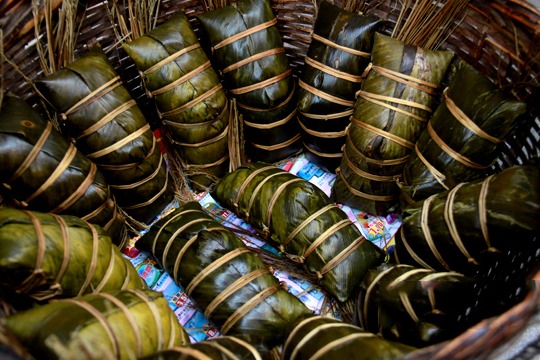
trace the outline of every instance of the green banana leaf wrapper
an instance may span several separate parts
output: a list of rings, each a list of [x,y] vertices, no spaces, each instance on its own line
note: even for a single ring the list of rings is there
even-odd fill
[[[375,33],[372,54],[372,67],[362,84],[362,88],[358,95],[346,140],[343,157],[331,195],[333,200],[373,214],[385,214],[393,209],[398,203],[399,190],[395,179],[401,175],[405,163],[433,111],[437,99],[440,94],[440,87],[454,54],[450,51],[433,51],[410,45],[382,34]]]
[[[397,262],[442,271],[454,271],[469,275],[475,274],[485,266],[505,255],[507,251],[525,251],[533,255],[538,249],[538,243],[534,240],[540,236],[540,172],[538,165],[529,164],[514,166],[483,179],[461,184],[448,191],[437,194],[408,206],[403,211],[402,226],[396,235],[395,256]]]
[[[259,351],[266,351],[282,343],[297,318],[310,315],[311,311],[297,298],[283,289],[277,280],[258,256],[245,246],[241,239],[206,213],[198,202],[192,201],[183,205],[172,213],[160,220],[144,235],[135,244],[139,250],[150,252],[165,271],[171,275],[175,282],[185,288],[187,293],[204,312],[205,316],[220,328],[222,334],[238,337],[256,346]]]
[[[40,114],[23,100],[14,96],[5,96],[0,113],[0,181],[1,195],[11,206],[35,211],[76,216],[102,227],[108,232],[116,245],[122,247],[126,240],[125,219],[119,212],[115,199],[111,194],[109,185],[102,173],[95,164],[74,147],[65,137],[55,129],[51,122],[45,121]]]
[[[77,298],[57,300],[35,308],[21,312],[3,319],[9,331],[18,338],[34,357],[41,359],[70,359],[79,360],[91,358],[118,359],[134,359],[143,357],[168,348],[190,344],[190,340],[185,330],[179,323],[174,313],[161,293],[150,290],[127,289],[115,292],[104,292],[86,295]]]
[[[384,339],[357,326],[343,322],[335,318],[324,316],[313,316],[298,323],[289,335],[283,348],[281,360],[298,360],[317,359],[321,360],[350,359],[378,359],[387,360],[400,359],[415,349],[414,347]]]
[[[123,191],[117,193],[115,188],[111,188],[119,205],[129,215],[138,221],[149,222],[162,211],[173,198],[173,187],[155,137],[149,124],[138,106],[127,90],[104,52],[99,46],[95,46],[69,65],[36,82],[36,86],[54,107],[59,114],[63,134],[72,139],[80,151],[97,164],[107,180],[116,187],[121,187]]]
[[[186,346],[164,350],[140,360],[175,360],[177,359],[190,360],[263,360],[257,349],[245,341],[233,336],[221,336],[202,341]]]
[[[273,162],[284,158],[302,149],[296,111],[296,101],[290,99],[296,95],[295,83],[280,33],[275,25],[276,19],[269,0],[241,0],[233,4],[203,13],[197,16],[212,47],[211,49],[216,68],[219,70],[229,95],[236,98],[239,112],[243,118],[245,127],[249,129],[245,135],[247,155],[254,160]]]
[[[360,282],[365,273],[370,267],[380,264],[384,258],[384,252],[375,245],[364,238],[359,230],[348,218],[344,211],[335,205],[321,189],[307,181],[274,166],[262,163],[243,164],[236,170],[224,176],[211,192],[212,196],[224,207],[229,209],[256,229],[261,235],[279,245],[280,250],[296,261],[303,264],[307,271],[317,274],[320,280],[320,285],[341,301],[346,301]]]
[[[484,177],[500,152],[504,139],[519,121],[526,110],[526,104],[501,90],[486,77],[464,61],[460,61],[456,67],[455,73],[445,91],[444,99],[434,113],[430,121],[430,128],[423,131],[416,145],[404,168],[401,187],[401,202],[405,204],[421,200],[434,194],[449,190],[460,183],[472,181]]]
[[[300,84],[298,92],[298,107],[304,148],[309,159],[325,169],[334,172],[341,162],[342,148],[345,143],[345,131],[350,122],[349,118],[352,114],[355,101],[355,93],[360,89],[364,71],[370,62],[370,55],[373,45],[374,34],[383,22],[377,17],[357,14],[343,9],[327,1],[321,1],[305,63],[300,76]]]
[[[366,331],[380,334],[383,338],[417,347],[422,347],[451,339],[458,335],[472,325],[465,315],[474,308],[477,283],[474,278],[454,272],[440,272],[408,265],[383,264],[369,270],[362,282],[356,305],[357,318],[354,322]]]
[[[189,174],[192,167],[200,172],[208,172],[208,177],[198,175],[195,183],[208,187],[218,178],[224,175],[228,168],[227,126],[228,126],[230,109],[227,98],[217,75],[183,11],[178,13],[146,34],[128,43],[124,43],[123,47],[136,65],[140,73],[148,95],[153,98],[161,116],[165,131]]]
[[[7,208],[2,208],[0,214],[0,285],[40,301],[58,297],[73,297],[96,292],[131,288],[146,289],[146,285],[129,260],[123,257],[120,251],[112,242],[110,237],[101,227],[93,225],[74,216],[58,215]]]

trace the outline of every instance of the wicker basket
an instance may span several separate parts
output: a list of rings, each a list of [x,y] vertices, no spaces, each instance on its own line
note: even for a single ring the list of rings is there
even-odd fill
[[[453,31],[445,40],[441,48],[450,50],[473,66],[502,88],[528,104],[530,114],[528,123],[514,131],[505,144],[504,151],[491,171],[497,172],[512,165],[524,163],[540,157],[540,93],[538,89],[538,77],[540,73],[540,7],[524,0],[500,0],[492,1],[472,0],[457,20]],[[540,254],[525,254],[524,258],[534,275],[527,285],[527,296],[520,298],[518,303],[499,316],[485,320],[453,340],[415,351],[408,358],[429,359],[473,359],[488,358],[502,348],[524,342],[517,336],[532,323],[539,323],[540,293]],[[45,110],[31,83],[42,75],[38,54],[35,45],[34,19],[32,1],[26,0],[1,0],[0,5],[0,27],[3,31],[3,52],[11,64],[3,62],[0,73],[3,77],[3,89],[21,97],[40,111]],[[159,127],[158,118],[153,105],[146,98],[137,70],[118,43],[109,14],[107,2],[103,0],[80,0],[79,18],[81,26],[76,45],[75,57],[94,45],[99,43],[106,52],[115,68],[154,128]],[[318,0],[271,0],[293,72],[297,77],[302,67],[311,39],[310,35],[316,18]],[[391,35],[397,24],[403,0],[334,0],[335,4],[350,11],[371,14],[382,18],[385,22],[382,32]],[[184,10],[190,19],[196,32],[201,30],[194,16],[219,6],[200,0],[161,0],[159,9],[158,24],[179,10]],[[531,357],[540,352],[540,339],[536,339],[536,349]],[[61,0],[49,1],[56,7],[60,6]],[[528,358],[524,349],[520,358]],[[225,0],[221,7],[230,1]]]

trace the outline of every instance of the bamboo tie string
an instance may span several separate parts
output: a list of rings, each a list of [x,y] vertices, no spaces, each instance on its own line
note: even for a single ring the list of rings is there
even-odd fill
[[[160,117],[168,117],[180,114],[184,111],[191,108],[209,98],[223,89],[221,83],[220,83],[199,96],[184,104],[174,109],[162,112],[158,111]]]
[[[141,73],[145,76],[149,74],[154,72],[162,67],[167,64],[173,61],[184,54],[189,52],[198,48],[200,48],[200,43],[198,42],[194,44],[193,44],[182,49],[172,54],[160,61],[153,65]]]
[[[276,285],[265,289],[260,292],[246,302],[238,309],[226,320],[221,328],[223,334],[227,334],[230,329],[243,317],[250,311],[259,304],[272,295],[281,289],[281,285]]]
[[[53,283],[58,286],[58,290],[61,291],[61,286],[60,284],[67,269],[69,263],[71,252],[69,233],[68,226],[63,218],[55,214],[51,214],[54,218],[58,224],[61,232],[62,240],[62,244],[63,254],[62,263]]]
[[[448,155],[463,165],[472,169],[481,170],[486,168],[490,165],[481,165],[469,159],[453,149],[443,141],[441,137],[436,133],[432,126],[431,121],[427,124],[427,130],[429,135],[440,148]]]
[[[69,147],[64,155],[64,156],[53,172],[49,176],[34,193],[27,197],[23,202],[27,204],[42,194],[52,186],[60,177],[64,173],[75,157],[77,153],[77,149],[73,143],[70,143]]]
[[[314,251],[325,241],[335,234],[343,228],[353,224],[348,218],[347,219],[343,219],[335,223],[318,236],[302,254],[299,258],[300,259],[300,263],[304,263],[306,258]]]
[[[364,198],[369,200],[376,201],[386,202],[391,201],[395,199],[395,196],[391,195],[375,195],[362,192],[352,187],[347,180],[343,174],[340,168],[336,169],[337,174],[343,182],[344,184],[351,193],[356,196]]]
[[[52,122],[47,121],[46,127],[35,144],[30,151],[18,168],[7,182],[7,184],[2,184],[7,188],[11,188],[6,185],[12,182],[22,175],[30,166],[39,154],[52,131],[53,127]]]
[[[297,113],[297,109],[294,109],[291,113],[284,118],[274,122],[267,124],[262,124],[258,123],[250,122],[244,119],[243,121],[244,125],[246,125],[253,128],[265,130],[272,129],[286,124],[291,120],[292,120]]]
[[[264,145],[256,144],[252,142],[249,143],[256,148],[268,151],[272,151],[284,148],[293,144],[301,138],[301,134],[299,133],[292,138],[284,142],[272,145]]]
[[[120,105],[111,111],[106,114],[103,118],[96,122],[91,126],[86,129],[80,134],[75,138],[75,142],[94,133],[101,128],[110,122],[119,115],[132,107],[136,105],[136,101],[132,99]]]
[[[267,211],[266,216],[266,221],[262,222],[266,224],[266,228],[262,230],[266,233],[266,236],[269,236],[271,226],[271,222],[272,212],[276,202],[279,197],[285,190],[289,186],[295,183],[305,181],[300,178],[293,178],[281,184],[274,192],[268,203]]]
[[[162,194],[166,191],[168,186],[169,176],[165,176],[165,181],[163,186],[162,189],[151,198],[144,202],[138,204],[127,206],[122,206],[122,209],[127,210],[131,210],[136,209],[147,206],[151,204],[155,201],[160,198]]]
[[[278,54],[285,53],[285,48],[281,47],[280,48],[276,48],[264,51],[251,56],[228,66],[221,71],[222,74],[228,73],[241,67],[252,62],[259,60],[263,58]]]
[[[443,92],[443,98],[448,109],[453,116],[465,127],[476,135],[496,145],[500,143],[506,141],[503,139],[499,139],[495,137],[488,134],[469,118],[454,102],[447,94],[449,88],[445,88]]]
[[[315,33],[312,33],[311,36],[314,40],[318,41],[328,46],[348,53],[354,55],[364,58],[368,59],[371,57],[371,53],[365,52],[344,46],[338,44]]]
[[[447,263],[445,261],[440,253],[437,248],[432,236],[429,226],[428,220],[429,214],[429,210],[431,203],[435,198],[435,194],[426,199],[423,204],[421,215],[421,229],[424,236],[425,240],[431,251],[440,264],[444,266],[447,270],[451,270]]]
[[[99,251],[99,236],[97,231],[95,227],[91,224],[84,220],[88,229],[90,230],[92,237],[92,249],[91,260],[89,268],[88,268],[86,277],[83,284],[79,290],[77,296],[81,296],[87,292],[87,288],[91,285],[91,281],[94,276],[98,261]]]
[[[280,171],[275,173],[274,173],[266,177],[260,182],[257,185],[253,191],[249,199],[248,206],[245,213],[246,219],[249,219],[250,215],[250,211],[259,192],[268,181],[277,176],[290,176],[290,173],[284,171]],[[263,231],[264,235],[268,236],[268,231]]]
[[[119,343],[111,324],[107,320],[104,314],[103,314],[92,305],[84,301],[76,299],[63,299],[60,301],[73,304],[81,308],[86,311],[94,317],[100,324],[110,340],[113,347],[112,356],[116,359],[120,357],[119,348]]]
[[[285,252],[285,248],[293,238],[301,232],[304,228],[321,215],[333,209],[338,208],[336,204],[328,204],[314,213],[309,216],[303,221],[293,230],[290,232],[285,240],[280,246],[281,251]]]
[[[364,76],[353,75],[333,68],[313,59],[309,57],[305,57],[305,63],[314,68],[320,71],[338,78],[352,82],[359,83],[363,82]]]
[[[217,307],[219,307],[226,299],[251,282],[256,279],[264,275],[271,274],[266,268],[260,268],[242,276],[236,280],[228,286],[218,295],[212,300],[205,310],[204,314],[206,318],[210,318]]]
[[[465,183],[461,183],[449,191],[445,204],[444,217],[445,222],[448,228],[450,236],[451,236],[454,242],[463,255],[467,258],[468,262],[477,265],[479,265],[478,261],[472,257],[466,248],[459,234],[458,228],[455,222],[454,215],[453,207],[456,195],[459,190]]]
[[[36,257],[34,269],[30,275],[19,284],[16,288],[19,292],[26,293],[31,291],[43,281],[41,281],[44,277],[44,273],[42,267],[45,254],[46,250],[46,240],[42,225],[38,218],[31,212],[26,210],[22,210],[29,218],[34,228],[37,240]]]
[[[218,259],[211,263],[198,273],[189,283],[186,287],[186,294],[190,297],[194,289],[210,274],[218,269],[224,264],[244,254],[252,252],[249,248],[245,247],[246,248],[238,248],[231,251],[222,256]]]
[[[99,293],[107,283],[109,280],[112,274],[115,269],[115,255],[113,246],[110,246],[111,251],[109,252],[110,258],[107,267],[107,269],[103,275],[103,276],[100,282],[92,289],[92,293]],[[125,277],[126,278],[130,278],[128,277],[126,272]],[[100,258],[104,255],[100,254]]]
[[[88,173],[86,177],[76,190],[72,192],[73,193],[54,209],[50,212],[54,214],[60,213],[68,209],[84,195],[93,182],[97,173],[97,167],[94,162],[90,162],[90,168]]]
[[[400,236],[402,243],[404,246],[407,252],[413,259],[415,261],[423,267],[427,269],[434,270],[436,270],[428,264],[419,256],[416,253],[412,248],[408,242],[405,235],[403,226],[402,225],[399,231],[400,231]],[[396,258],[397,256],[397,251],[396,253]]]
[[[301,80],[298,81],[299,86],[305,90],[313,94],[330,102],[348,107],[353,107],[356,102],[353,100],[345,100],[325,92],[314,87],[308,84]]]
[[[239,203],[243,195],[245,190],[250,184],[253,179],[258,175],[265,171],[270,170],[276,170],[275,166],[269,165],[261,168],[257,169],[248,175],[239,188],[236,197],[233,202],[233,205],[235,209],[235,212],[239,213]]]
[[[79,110],[79,109],[92,103],[98,100],[118,87],[122,85],[122,82],[119,76],[116,76],[94,90],[92,91],[66,111],[64,113],[60,113],[59,116],[64,121],[68,119],[68,116]]]
[[[130,325],[130,329],[131,329],[136,340],[136,353],[138,357],[142,357],[142,338],[140,328],[138,323],[132,313],[127,306],[118,299],[110,294],[106,293],[97,293],[97,296],[101,297],[106,299],[115,305],[120,310],[127,320]]]
[[[128,289],[128,291],[140,298],[146,304],[153,316],[156,325],[157,331],[157,351],[164,349],[164,330],[163,325],[160,314],[156,304],[145,294],[141,290],[135,289]]]
[[[410,149],[414,149],[415,144],[408,140],[402,138],[389,132],[383,130],[376,127],[363,122],[352,117],[350,118],[354,125],[355,125],[371,132],[394,142],[406,148]]]
[[[366,240],[363,236],[360,236],[356,239],[338,254],[335,256],[320,269],[320,271],[317,271],[317,275],[320,279],[327,273],[331,271],[341,263],[349,256],[361,246]]]

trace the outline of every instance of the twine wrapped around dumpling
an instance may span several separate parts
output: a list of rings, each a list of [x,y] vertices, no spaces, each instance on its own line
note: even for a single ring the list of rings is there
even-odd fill
[[[396,235],[395,258],[400,263],[409,264],[439,271],[455,271],[469,275],[475,274],[484,265],[505,254],[506,250],[515,251],[525,250],[533,255],[538,249],[538,241],[540,228],[540,168],[533,164],[512,166],[489,177],[457,185],[452,190],[433,195],[426,199],[410,205],[404,209],[402,226]]]
[[[216,200],[250,224],[263,236],[279,245],[280,250],[296,261],[303,264],[309,272],[317,274],[320,280],[320,285],[341,301],[346,301],[360,282],[366,270],[382,262],[384,258],[383,251],[365,238],[360,231],[343,210],[333,203],[321,189],[306,180],[274,166],[262,163],[244,164],[234,171],[224,176],[212,191],[212,195]]]
[[[472,181],[483,177],[498,157],[503,140],[515,126],[526,109],[526,104],[506,94],[481,73],[461,60],[447,88],[443,91],[443,100],[436,110],[415,146],[414,150],[405,165],[400,185],[402,206],[424,199],[434,194],[449,190],[460,183]]]
[[[377,333],[386,339],[420,347],[451,339],[458,335],[472,325],[471,319],[466,319],[466,313],[474,312],[472,300],[478,292],[476,279],[454,272],[439,272],[423,268],[406,265],[383,264],[368,271],[362,282],[356,304],[358,317],[355,322],[366,331]]]
[[[60,359],[81,360],[95,358],[127,360],[140,358],[171,347],[186,345],[190,343],[189,336],[180,324],[162,293],[149,290],[128,289],[114,292],[104,292],[86,295],[77,298],[57,300],[10,316],[2,320],[10,331],[34,357],[41,359]]]
[[[311,37],[311,41],[299,81],[298,98],[298,110],[303,144],[307,157],[321,167],[332,172],[338,167],[342,157],[342,148],[345,143],[346,129],[349,124],[355,101],[355,94],[360,88],[364,72],[370,61],[374,34],[382,24],[381,19],[373,16],[359,15],[343,9],[326,1],[322,1],[319,6],[318,14]]]
[[[159,221],[136,242],[137,249],[151,253],[164,270],[169,273],[176,283],[184,287],[187,295],[191,297],[209,320],[218,326],[222,334],[241,338],[256,346],[259,351],[265,352],[282,343],[296,319],[311,315],[311,311],[297,298],[285,290],[258,256],[254,253],[229,229],[225,227],[204,211],[198,202],[193,201],[185,204]]]
[[[127,236],[124,225],[125,219],[119,212],[114,199],[111,195],[109,185],[99,169],[71,143],[54,128],[52,123],[44,120],[41,115],[20,98],[12,96],[4,96],[0,114],[0,178],[2,195],[7,203],[11,203],[14,207],[36,211],[57,214],[73,215],[104,228],[112,238],[114,243],[120,247],[126,242]]]
[[[130,216],[136,220],[149,224],[173,199],[173,185],[160,149],[151,128],[137,104],[123,84],[106,55],[99,46],[95,46],[69,65],[37,81],[36,85],[43,94],[59,113],[63,133],[74,141],[77,148],[90,159],[96,163],[109,183],[119,206]]]
[[[217,67],[224,80],[224,84],[229,94],[235,98],[238,110],[243,119],[247,155],[253,160],[269,162],[275,162],[293,154],[301,149],[301,143],[297,117],[295,83],[282,40],[276,25],[277,21],[268,0],[240,0],[235,3],[198,15],[197,19],[201,22],[211,44],[211,50]]]
[[[440,87],[454,54],[450,51],[433,51],[410,45],[398,40],[376,32],[372,54],[372,66],[358,94],[346,139],[343,156],[332,191],[332,200],[374,214],[385,214],[398,204],[398,188],[396,181],[401,174],[404,166],[431,114]]]
[[[119,249],[113,245],[110,238],[102,229],[74,216],[58,215],[5,208],[0,210],[0,284],[17,292],[31,297],[37,300],[46,300],[56,297],[71,297],[103,291],[112,291],[130,288],[147,289],[146,285],[129,260],[123,257]]]
[[[416,348],[400,343],[386,340],[357,326],[343,322],[335,318],[324,316],[314,316],[299,322],[288,336],[281,355],[281,360],[324,360],[347,359],[364,360],[379,359],[396,360],[401,359]]]
[[[228,143],[228,130],[230,110],[228,101],[219,79],[203,49],[202,49],[186,15],[182,11],[178,13],[146,34],[128,43],[124,43],[123,47],[136,65],[140,73],[148,96],[153,98],[163,122],[164,128],[176,154],[196,191],[209,187],[227,171],[229,166]]]
[[[232,336],[220,336],[205,340],[187,346],[177,347],[161,351],[145,358],[139,360],[175,360],[179,359],[186,360],[235,360],[263,360],[257,349],[247,342]]]

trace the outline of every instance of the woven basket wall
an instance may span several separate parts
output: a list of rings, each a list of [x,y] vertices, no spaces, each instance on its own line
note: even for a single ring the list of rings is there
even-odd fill
[[[489,1],[472,0],[456,22],[454,31],[447,37],[441,48],[450,50],[480,71],[500,87],[528,104],[528,120],[508,138],[503,151],[492,171],[496,172],[515,164],[520,164],[540,158],[540,96],[538,79],[540,75],[540,8],[525,0]],[[0,27],[3,31],[3,53],[20,71],[14,71],[13,65],[3,62],[3,89],[21,97],[42,112],[44,107],[30,83],[43,75],[35,45],[34,19],[31,0],[0,0]],[[514,333],[526,326],[527,322],[538,310],[540,298],[540,273],[537,273],[527,297],[507,312],[496,318],[487,320],[453,341],[414,352],[410,358],[484,358],[501,344],[509,343]],[[81,10],[79,16],[81,23],[80,32],[77,38],[75,57],[96,44],[100,44],[107,53],[116,70],[154,128],[159,126],[158,116],[146,97],[135,66],[120,46],[113,30],[107,3],[101,0],[80,0]],[[272,5],[291,65],[296,76],[301,72],[311,39],[310,35],[317,15],[317,0],[272,0]],[[335,4],[350,11],[372,14],[386,21],[382,31],[389,36],[396,25],[403,1],[383,0],[364,1],[358,0],[334,0]],[[158,25],[180,9],[186,12],[196,32],[201,28],[194,16],[216,7],[201,0],[161,0]],[[62,0],[53,1],[58,7]]]

